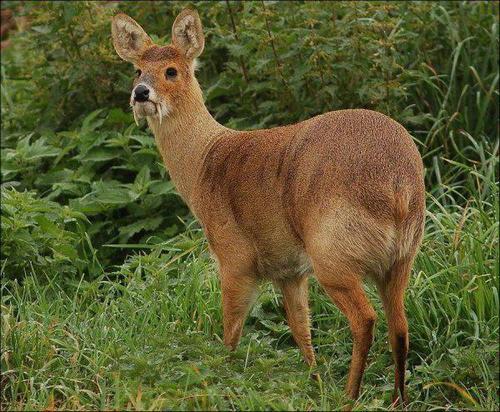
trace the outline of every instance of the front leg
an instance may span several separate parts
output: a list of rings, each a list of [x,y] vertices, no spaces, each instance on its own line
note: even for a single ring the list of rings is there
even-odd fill
[[[256,273],[254,247],[241,233],[235,222],[230,219],[223,221],[216,219],[212,215],[205,218],[212,223],[203,227],[208,240],[210,251],[218,263],[221,288],[224,335],[224,344],[231,350],[235,349],[240,339],[245,319],[249,309],[255,298],[258,291],[258,280]]]
[[[224,345],[231,350],[235,349],[240,339],[244,323],[249,309],[254,300],[258,290],[258,283],[256,277],[249,275],[238,274],[229,268],[227,269],[221,269],[221,279],[222,301],[223,314],[224,336]]]

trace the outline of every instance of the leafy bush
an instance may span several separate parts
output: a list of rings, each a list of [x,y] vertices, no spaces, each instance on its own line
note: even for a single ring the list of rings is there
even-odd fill
[[[497,151],[498,130],[491,118],[498,118],[498,4],[494,3],[335,2],[331,3],[291,2],[286,4],[269,2],[196,2],[205,27],[206,46],[198,76],[206,93],[206,103],[219,121],[235,128],[254,128],[294,122],[325,111],[350,107],[364,107],[382,111],[402,122],[415,136],[427,167],[428,190],[435,195],[442,193],[443,186],[460,182],[456,195],[468,200],[467,189],[473,177],[455,164],[472,165]],[[130,14],[161,44],[169,41],[171,24],[177,13],[188,4],[181,2],[50,2],[41,7],[34,2],[24,2],[22,7],[10,4],[30,20],[27,28],[12,37],[12,46],[2,52],[2,181],[18,182],[20,190],[36,190],[39,195],[84,213],[90,221],[88,232],[105,266],[122,261],[127,251],[100,247],[110,243],[159,243],[178,233],[188,212],[175,193],[150,135],[136,128],[127,107],[133,68],[116,56],[110,41],[110,17],[119,10]]]
[[[22,190],[35,188],[48,199],[69,205],[70,209],[84,214],[90,221],[86,230],[97,248],[106,243],[144,242],[156,234],[159,242],[177,233],[182,225],[176,217],[186,215],[187,210],[175,192],[172,183],[168,180],[162,163],[151,136],[138,131],[134,124],[124,127],[131,122],[131,116],[118,109],[105,112],[98,110],[87,115],[78,129],[59,132],[44,131],[34,138],[34,133],[9,135],[3,140],[7,148],[2,149],[2,178]],[[122,261],[125,252],[101,247],[99,257],[105,265],[112,256],[114,262]]]
[[[220,121],[238,128],[254,128],[294,122],[325,111],[350,107],[363,107],[379,110],[399,120],[424,142],[420,148],[425,154],[443,146],[442,154],[452,158],[468,142],[462,131],[478,138],[497,136],[497,127],[487,119],[498,118],[498,76],[496,57],[498,53],[498,3],[451,3],[399,2],[373,3],[327,2],[323,4],[292,2],[286,4],[269,2],[219,3],[197,3],[205,28],[207,41],[198,76],[206,92],[207,103]],[[179,10],[188,4],[180,2],[118,3],[77,2],[73,3],[48,2],[44,8],[27,1],[24,10],[31,20],[30,28],[16,37],[16,46],[8,52],[9,65],[4,65],[7,79],[26,79],[20,89],[28,88],[31,99],[13,107],[17,119],[25,117],[24,130],[36,127],[67,127],[89,110],[127,105],[132,69],[130,65],[119,60],[111,47],[109,21],[117,8],[133,16],[160,44],[169,41],[171,23]],[[13,129],[19,127],[7,114],[6,128]]]
[[[45,274],[52,278],[53,274],[73,276],[89,270],[93,272],[93,276],[98,274],[99,268],[92,255],[93,251],[90,241],[85,232],[87,219],[83,214],[66,206],[62,207],[58,203],[36,198],[34,192],[19,192],[11,188],[2,187],[1,192],[1,210],[2,216],[1,223],[2,239],[1,258],[3,262],[2,269],[2,277],[22,279],[26,273],[36,273],[43,279]]]
[[[73,122],[94,109],[111,105],[117,106],[123,96],[116,93],[117,73],[110,75],[109,67],[117,62],[111,51],[109,42],[110,20],[113,11],[109,7],[94,5],[90,2],[73,2],[62,4],[55,2],[47,2],[42,7],[36,2],[26,2],[22,8],[17,7],[17,13],[26,16],[29,21],[29,28],[16,37],[11,50],[7,50],[8,64],[2,64],[8,78],[13,78],[19,85],[12,90],[4,90],[3,126],[13,130],[56,129],[71,126]]]

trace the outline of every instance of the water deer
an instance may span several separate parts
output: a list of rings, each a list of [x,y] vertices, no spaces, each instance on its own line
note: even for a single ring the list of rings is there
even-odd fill
[[[288,323],[294,338],[308,365],[315,366],[315,354],[311,341],[308,301],[308,276],[313,274],[334,303],[347,318],[353,337],[352,357],[346,390],[349,397],[357,398],[371,343],[376,314],[363,289],[363,281],[368,278],[376,284],[383,303],[395,365],[395,399],[405,400],[405,366],[408,349],[408,328],[403,298],[414,258],[422,238],[425,206],[422,159],[410,135],[399,123],[380,113],[364,109],[332,111],[294,124],[269,129],[246,131],[233,130],[218,123],[207,110],[195,73],[196,59],[204,50],[204,36],[199,15],[195,10],[185,9],[176,18],[172,28],[171,45],[157,46],[136,21],[123,13],[112,18],[112,40],[118,56],[136,66],[136,73],[130,101],[135,118],[146,118],[166,167],[179,193],[202,226],[212,253],[218,264],[222,295],[224,344],[233,351],[239,342],[246,315],[262,280],[270,280],[281,289]]]

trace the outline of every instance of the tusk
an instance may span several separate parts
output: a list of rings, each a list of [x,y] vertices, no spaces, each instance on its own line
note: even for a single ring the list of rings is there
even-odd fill
[[[162,121],[162,116],[161,107],[159,103],[155,105],[156,109],[159,119],[159,124],[161,127]]]
[[[136,125],[139,127],[139,121],[136,114],[135,110],[133,110],[133,114]]]

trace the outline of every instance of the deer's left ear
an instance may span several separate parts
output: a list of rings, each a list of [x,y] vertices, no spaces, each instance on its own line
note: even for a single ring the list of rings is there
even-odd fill
[[[172,27],[172,43],[182,51],[187,58],[193,59],[199,56],[202,52],[204,48],[204,36],[201,22],[197,10],[184,9],[176,18]]]
[[[113,17],[112,24],[112,34],[113,44],[118,55],[125,60],[132,63],[136,63],[147,48],[153,45],[153,43],[151,39],[137,22],[125,14],[121,13]]]

